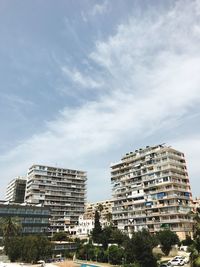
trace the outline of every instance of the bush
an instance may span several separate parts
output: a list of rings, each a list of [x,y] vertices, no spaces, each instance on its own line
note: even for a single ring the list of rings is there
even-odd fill
[[[132,258],[132,262],[137,262],[143,267],[156,267],[157,265],[157,263],[152,251],[153,247],[155,244],[154,236],[152,236],[147,230],[143,230],[133,234],[133,236],[131,240],[131,244],[132,248],[131,247],[130,253],[132,250],[132,254],[134,258]]]
[[[182,240],[181,244],[184,246],[189,246],[193,244],[193,241],[191,237],[190,236],[186,236],[186,239],[184,240]]]
[[[115,265],[118,264],[122,264],[122,260],[124,255],[124,250],[121,248],[115,245],[111,245],[108,249],[109,257],[109,261],[110,263]]]
[[[6,245],[6,251],[9,258],[12,262],[19,260],[21,260],[25,262],[34,263],[35,263],[39,260],[43,259],[44,260],[52,256],[52,247],[50,242],[46,237],[42,236],[25,236],[23,237],[14,237],[7,242]]]
[[[7,242],[7,254],[11,262],[15,262],[17,260],[21,258],[22,248],[22,239],[21,237],[17,238],[19,237],[16,237],[12,238],[9,242],[8,244]]]

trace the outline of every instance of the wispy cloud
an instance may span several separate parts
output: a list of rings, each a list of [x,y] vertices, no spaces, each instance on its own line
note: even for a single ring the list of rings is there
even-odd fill
[[[132,16],[127,23],[119,25],[116,34],[103,41],[97,39],[94,51],[89,54],[87,59],[92,65],[97,67],[101,72],[77,69],[64,66],[61,71],[73,82],[75,87],[94,88],[104,87],[103,93],[94,101],[87,101],[81,106],[74,108],[66,108],[60,111],[56,120],[47,123],[46,131],[27,140],[6,154],[0,156],[0,163],[2,174],[6,176],[5,166],[9,163],[13,172],[20,174],[23,169],[34,162],[40,162],[50,164],[58,161],[60,165],[87,169],[100,169],[105,153],[108,164],[113,160],[110,155],[116,151],[121,151],[126,144],[137,147],[142,138],[147,142],[149,136],[155,135],[159,131],[165,133],[169,126],[178,132],[177,123],[184,120],[194,108],[200,105],[200,91],[199,87],[200,81],[200,59],[198,26],[199,22],[199,6],[197,2],[185,1],[185,6],[180,2],[176,2],[173,7],[160,14],[159,10],[154,16],[149,12],[145,13],[143,17]],[[96,180],[96,184],[100,185],[103,181],[99,174],[93,172],[94,177],[88,177]],[[109,179],[101,185],[107,187],[110,183]],[[196,141],[196,145],[200,148],[200,144]]]
[[[90,7],[89,8],[87,11],[83,11],[81,12],[81,16],[84,22],[89,22],[87,21],[91,18],[95,18],[95,17],[103,15],[109,12],[110,8],[109,3],[109,1],[105,0],[104,1],[98,2],[100,3],[95,4]]]
[[[108,9],[108,1],[105,1],[105,0],[101,2],[101,4],[99,4],[99,3],[94,5],[90,13],[91,13],[91,15],[95,16],[99,14],[101,15],[101,14],[105,13]]]
[[[87,74],[82,73],[76,69],[70,70],[68,67],[64,66],[61,69],[64,74],[67,75],[67,78],[76,84],[80,85],[80,86],[88,89],[91,88],[98,88],[103,86],[104,85],[100,82],[98,82],[96,78],[93,79],[92,77],[85,75]]]
[[[31,101],[27,99],[25,99],[16,95],[12,94],[7,94],[3,93],[2,95],[1,93],[1,98],[3,98],[6,102],[12,106],[14,107],[12,108],[18,108],[23,105],[27,106],[31,106],[35,104]]]

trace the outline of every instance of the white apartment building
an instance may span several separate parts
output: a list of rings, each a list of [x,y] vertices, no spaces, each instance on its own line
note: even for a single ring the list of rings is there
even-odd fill
[[[6,191],[6,195],[5,197],[6,201],[18,203],[23,203],[24,201],[25,192],[26,184],[26,179],[23,177],[18,177],[10,181],[7,187]]]
[[[90,235],[94,227],[94,219],[89,219],[84,217],[86,216],[82,215],[80,215],[78,220],[78,224],[72,227],[72,226],[68,229],[68,228],[64,230],[66,231],[68,230],[71,235],[73,235],[81,239],[86,238]]]
[[[93,228],[94,230],[94,225],[95,221],[94,218],[89,218],[84,216],[86,215],[83,215],[79,216],[78,224],[74,226],[69,228],[70,229],[66,229],[66,231],[68,230],[70,234],[75,236],[81,239],[84,239],[89,237],[89,235],[91,235]],[[100,218],[100,222],[102,229],[110,225],[110,221],[109,221],[106,219]]]
[[[130,233],[136,231],[146,228],[153,233],[162,229],[168,228],[177,233],[180,239],[184,239],[187,235],[191,235],[193,222],[188,214],[192,208],[192,198],[190,186],[184,154],[170,147],[163,145],[159,145],[151,147],[147,146],[146,148],[137,150],[126,154],[120,161],[111,165],[111,175],[112,189],[114,201],[113,214],[113,222],[121,229]]]
[[[49,206],[51,210],[51,227],[53,232],[58,231],[64,231],[69,227],[77,224],[79,216],[84,213],[84,207],[86,199],[86,185],[87,177],[86,172],[78,170],[74,170],[61,168],[57,167],[52,167],[40,165],[34,165],[30,167],[28,172],[27,183],[25,198],[26,202],[31,203],[40,203],[45,206]]]
[[[102,228],[109,226],[112,220],[112,214],[113,200],[103,200],[105,201],[101,201],[90,203],[86,203],[85,207],[85,211],[83,215],[79,216],[78,224],[73,226],[67,225],[66,224],[65,231],[67,231],[72,235],[74,235],[80,238],[87,238],[91,233],[94,227],[95,213],[96,209],[99,213],[100,217],[100,221]]]

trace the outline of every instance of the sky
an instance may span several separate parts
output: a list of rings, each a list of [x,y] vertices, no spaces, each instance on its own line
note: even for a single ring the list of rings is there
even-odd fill
[[[199,170],[200,132],[200,1],[141,0],[50,0],[46,1],[38,0],[0,0],[0,168],[0,177],[1,181],[0,198],[4,199],[7,183],[14,178],[26,175],[28,169],[33,163],[87,171],[87,201],[97,201],[111,198],[110,164],[119,161],[124,154],[139,148],[164,143],[185,153],[193,197],[200,196]]]

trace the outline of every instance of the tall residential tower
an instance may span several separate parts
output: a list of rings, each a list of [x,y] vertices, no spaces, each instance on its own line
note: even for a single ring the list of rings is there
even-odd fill
[[[84,213],[84,207],[86,199],[86,181],[87,179],[86,172],[78,170],[65,169],[56,167],[52,167],[39,165],[33,165],[28,172],[26,192],[25,196],[25,200],[29,203],[41,203],[42,205],[50,207],[51,211],[51,227],[53,232],[58,231],[63,231],[67,226],[69,227],[77,224],[79,216]]]
[[[8,201],[18,203],[23,203],[24,201],[25,193],[26,183],[26,179],[23,177],[18,177],[14,179],[8,184],[6,191],[6,198],[5,196],[6,201]]]
[[[113,216],[113,220],[118,227],[123,230],[128,232],[137,231],[146,228],[153,233],[162,229],[168,228],[177,233],[181,239],[185,239],[186,235],[191,235],[192,229],[192,220],[188,214],[192,208],[192,198],[190,186],[184,154],[170,147],[163,145],[159,145],[151,147],[147,146],[145,149],[141,149],[128,153],[117,163],[111,164],[111,175],[112,189],[114,201]]]

